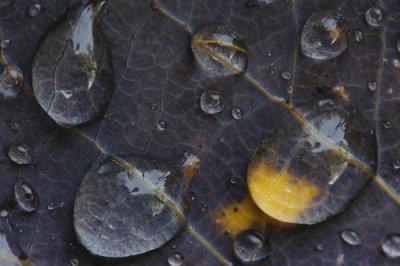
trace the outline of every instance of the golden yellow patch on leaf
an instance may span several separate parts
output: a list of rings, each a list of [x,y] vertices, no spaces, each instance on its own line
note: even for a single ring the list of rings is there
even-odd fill
[[[281,221],[292,223],[296,223],[311,205],[316,196],[318,196],[320,192],[319,188],[315,185],[303,179],[298,178],[290,174],[285,170],[279,172],[272,167],[261,161],[250,165],[247,176],[247,184],[252,198],[257,206],[268,215]]]
[[[285,224],[272,218],[268,216],[256,206],[250,196],[247,193],[244,198],[241,202],[237,203],[230,204],[214,211],[211,214],[212,217],[221,228],[230,235],[234,238],[236,236],[240,233],[245,230],[252,229],[259,231],[264,231],[267,227],[276,229],[285,228],[293,224]]]

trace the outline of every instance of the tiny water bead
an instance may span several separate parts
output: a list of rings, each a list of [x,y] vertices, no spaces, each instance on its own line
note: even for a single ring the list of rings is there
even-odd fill
[[[234,241],[234,250],[235,254],[242,262],[247,263],[256,262],[261,260],[272,254],[272,247],[267,239],[260,233],[256,231],[250,230],[246,230],[237,236]]]
[[[13,144],[9,147],[8,151],[8,155],[11,160],[16,163],[20,165],[31,164],[33,159],[32,151],[30,147],[31,146],[29,146],[25,144]]]
[[[165,131],[167,127],[167,123],[163,120],[160,120],[157,124],[157,129],[160,131]]]
[[[171,256],[168,257],[168,262],[170,266],[179,266],[183,265],[184,261],[184,258],[182,254],[178,252],[173,253]]]
[[[85,1],[82,5],[69,11],[68,16],[46,36],[35,55],[32,68],[32,80],[34,94],[40,105],[55,122],[63,126],[70,127],[87,122],[102,114],[111,98],[114,87],[111,51],[107,41],[101,31],[100,26],[105,1]]]
[[[368,89],[371,91],[376,91],[377,87],[378,87],[377,83],[373,81],[374,82],[369,82],[368,85]]]
[[[400,160],[397,160],[393,162],[393,167],[395,170],[399,170],[400,168]]]
[[[15,184],[14,189],[14,197],[20,209],[26,212],[32,212],[37,210],[39,204],[39,200],[36,192],[33,188],[27,181],[23,180],[20,180]]]
[[[361,31],[357,30],[356,32],[355,30],[355,34],[354,37],[357,42],[361,42],[363,39],[363,33]]]
[[[202,111],[208,114],[216,114],[222,112],[225,106],[225,101],[223,96],[217,93],[215,93],[211,91],[205,91],[201,94],[200,101],[200,106]]]
[[[285,80],[290,80],[292,78],[292,74],[288,71],[283,71],[281,74],[282,78],[287,79]]]
[[[341,231],[340,234],[341,237],[344,242],[352,246],[358,246],[362,244],[362,241],[360,237],[356,231],[349,229],[348,229]]]
[[[391,129],[393,125],[392,124],[390,121],[384,120],[382,122],[382,126],[386,129]]]
[[[4,49],[8,47],[10,45],[11,41],[10,39],[4,39],[0,41],[0,47]]]
[[[14,98],[18,96],[22,91],[23,85],[23,76],[22,72],[18,67],[12,66],[2,66],[2,70],[0,73],[0,94],[5,98]]]
[[[72,259],[71,260],[70,265],[73,266],[79,266],[79,260],[76,258]]]
[[[242,117],[242,113],[241,109],[240,109],[237,107],[233,107],[231,113],[232,113],[232,117],[237,120],[240,120]]]
[[[384,14],[382,10],[382,9],[375,7],[370,7],[365,13],[365,19],[368,24],[375,27],[383,26],[384,24]]]
[[[385,237],[381,246],[383,252],[390,258],[395,259],[399,259],[400,257],[400,234],[398,233],[392,233],[394,234],[390,234]]]
[[[312,14],[308,19],[303,29],[301,37],[301,48],[304,55],[313,59],[322,60],[326,60],[334,58],[343,53],[348,48],[347,29],[344,17],[339,13],[332,11],[319,11]]]
[[[40,12],[42,8],[40,4],[36,3],[32,4],[29,8],[29,12],[30,16],[34,17],[38,15]]]
[[[264,6],[271,4],[277,1],[275,0],[249,0],[245,2],[245,6],[247,7],[251,7]]]
[[[196,60],[200,66],[204,69],[211,75],[219,76],[240,74],[240,73],[244,72],[247,65],[248,57],[248,51],[244,43],[237,34],[222,26],[210,26],[202,29],[196,33],[192,40],[191,45],[192,51]]]
[[[8,216],[9,212],[8,210],[4,209],[5,210],[1,210],[0,213],[0,217],[5,218]]]

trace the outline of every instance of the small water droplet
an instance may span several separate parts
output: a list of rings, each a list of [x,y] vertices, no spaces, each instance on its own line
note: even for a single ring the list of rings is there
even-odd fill
[[[71,260],[71,266],[78,266],[79,264],[79,260],[76,258],[75,258]]]
[[[32,4],[29,8],[29,12],[30,16],[34,17],[38,15],[40,13],[41,9],[42,9],[40,4],[36,3]]]
[[[347,28],[344,17],[339,13],[332,11],[319,11],[312,14],[308,19],[303,29],[301,37],[301,48],[304,55],[311,58],[319,60],[326,60],[334,58],[343,53],[348,48],[347,32]]]
[[[245,2],[245,7],[250,7],[265,6],[270,4],[276,2],[276,0],[249,0]]]
[[[14,123],[11,125],[11,129],[14,131],[19,131],[19,124],[18,123]]]
[[[16,145],[18,144],[13,144],[9,147],[8,151],[8,155],[11,160],[16,163],[20,165],[27,164],[31,164],[33,159],[32,158],[32,153],[31,149],[28,145],[24,144]]]
[[[52,202],[48,204],[47,209],[48,210],[50,211],[55,209],[55,204]]]
[[[0,217],[4,218],[8,216],[9,212],[8,210],[4,209],[5,210],[1,210],[0,213]]]
[[[361,245],[362,242],[361,239],[356,231],[349,229],[345,229],[347,230],[343,230],[340,234],[343,241],[348,244],[352,246],[357,246]]]
[[[287,79],[285,80],[290,80],[292,78],[292,74],[288,71],[283,71],[281,74],[282,78]]]
[[[319,243],[318,245],[317,243],[316,249],[319,251],[323,251],[324,249],[324,248],[323,244]]]
[[[170,257],[169,255],[168,260],[169,265],[174,266],[179,266],[183,265],[184,261],[184,258],[182,254],[178,252],[173,253]]]
[[[0,47],[4,49],[8,47],[10,45],[11,41],[10,39],[4,39],[0,41]]]
[[[384,23],[384,14],[382,10],[382,9],[375,7],[370,7],[365,13],[365,19],[368,24],[372,26],[377,27],[382,26]]]
[[[291,85],[287,87],[287,92],[288,94],[292,94],[294,90],[293,86]]]
[[[167,123],[165,121],[161,120],[157,123],[157,129],[160,131],[165,131],[165,130],[167,127]]]
[[[369,82],[368,85],[368,89],[371,91],[376,91],[377,87],[377,83],[373,81],[374,82]]]
[[[15,184],[14,189],[14,197],[20,209],[26,212],[32,212],[37,210],[39,203],[39,201],[36,192],[28,182],[24,180],[20,180]]]
[[[236,120],[240,120],[242,117],[242,113],[241,109],[237,108],[239,107],[234,107],[231,112],[234,119],[235,118]]]
[[[0,93],[6,98],[14,98],[20,94],[22,90],[23,84],[23,77],[22,72],[18,67],[12,66],[6,66],[4,69],[3,73],[0,77]]]
[[[398,233],[394,233],[386,236],[384,239],[381,247],[383,251],[388,257],[393,258],[400,258],[400,234]]]
[[[200,106],[202,110],[203,111],[208,114],[215,114],[219,113],[224,110],[225,105],[225,101],[222,95],[209,91],[205,91],[201,94],[200,101]]]
[[[355,32],[354,38],[355,36],[355,40],[358,42],[361,42],[363,39],[363,33],[361,31],[357,30]]]
[[[241,261],[246,262],[255,262],[260,260],[272,254],[272,248],[270,244],[263,235],[258,232],[250,230],[248,230],[239,234],[234,241],[234,248],[235,254]]]
[[[232,32],[226,28],[221,26],[216,27],[206,27],[196,33],[192,41],[191,46],[194,55],[199,65],[213,75],[233,75],[241,73],[244,71],[247,65],[248,57],[248,52],[246,46],[236,33]]]
[[[153,103],[151,106],[152,111],[153,110],[157,110],[158,108],[158,104],[157,103]]]
[[[400,168],[400,160],[397,160],[393,162],[393,167],[395,170],[399,170]]]
[[[384,120],[383,119],[382,124],[385,129],[391,129],[392,127],[392,123],[390,121]]]

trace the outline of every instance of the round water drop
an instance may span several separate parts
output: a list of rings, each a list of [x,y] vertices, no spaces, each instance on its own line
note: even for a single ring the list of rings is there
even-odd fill
[[[375,7],[370,7],[365,13],[365,19],[368,24],[372,26],[377,27],[382,26],[384,23],[384,15],[383,11],[379,8]]]
[[[361,42],[363,39],[363,33],[361,31],[357,30],[356,32],[355,30],[355,36],[354,34],[355,39],[357,42]]]
[[[18,67],[12,66],[5,66],[4,69],[0,75],[0,94],[5,98],[14,98],[19,95],[22,91],[23,83],[23,77],[22,72]]]
[[[242,113],[241,109],[237,108],[239,107],[234,107],[231,112],[234,119],[235,118],[236,120],[240,120],[242,117]]]
[[[0,47],[4,49],[8,47],[10,45],[11,41],[10,39],[3,39],[5,40],[1,40],[0,43]]]
[[[200,106],[202,110],[203,111],[208,114],[215,114],[219,113],[224,110],[225,105],[225,101],[222,95],[209,91],[205,91],[201,94],[200,101]]]
[[[383,121],[382,122],[382,126],[386,129],[391,129],[393,125],[392,124],[390,121],[385,120]]]
[[[344,17],[339,13],[332,11],[319,11],[312,14],[308,19],[303,29],[301,37],[301,48],[304,55],[313,59],[322,60],[326,60],[334,58],[343,53],[348,48],[347,29]]]
[[[376,91],[376,90],[378,86],[376,82],[369,82],[368,85],[368,89],[371,91]]]
[[[46,36],[34,57],[32,69],[32,79],[34,94],[40,105],[54,121],[60,125],[69,127],[87,122],[101,115],[104,111],[111,97],[114,86],[111,52],[108,43],[101,31],[100,26],[101,19],[104,8],[105,1],[85,1],[86,3],[70,11],[65,20]]]
[[[283,78],[287,80],[290,80],[292,77],[291,73],[288,71],[283,71],[281,75],[282,77]]]
[[[32,154],[31,148],[28,145],[24,144],[16,145],[18,144],[13,144],[9,147],[8,151],[8,155],[11,160],[16,163],[20,165],[29,164],[31,164],[33,159]]]
[[[79,264],[79,260],[77,258],[73,258],[75,259],[72,259],[70,263],[71,265],[72,266],[78,266]]]
[[[39,203],[38,197],[36,192],[28,182],[24,180],[20,180],[15,184],[14,189],[14,197],[20,209],[26,212],[32,212],[37,210]]]
[[[220,76],[227,75],[233,75],[242,73],[246,69],[248,58],[248,52],[246,46],[236,33],[232,32],[226,28],[221,26],[215,27],[205,27],[194,35],[191,46],[194,56],[200,66],[212,75]]]
[[[317,243],[316,249],[319,251],[323,251],[324,249],[324,248],[323,244],[319,243],[318,245]]]
[[[396,259],[400,258],[400,234],[398,233],[394,233],[385,237],[381,247],[383,252],[389,257],[395,259]]]
[[[345,229],[347,230],[343,230],[340,234],[343,241],[348,244],[352,246],[357,246],[361,245],[362,241],[358,234],[358,233],[353,230],[349,229]]]
[[[263,235],[258,232],[250,230],[247,230],[238,235],[234,241],[234,247],[235,255],[242,261],[246,263],[251,262],[255,262],[260,260],[272,254],[272,248],[270,244]]]
[[[35,3],[33,4],[29,7],[29,12],[30,16],[34,17],[38,15],[40,13],[41,9],[42,9],[40,4]]]
[[[167,127],[167,123],[165,121],[161,120],[157,123],[157,129],[160,131],[165,131],[165,130]]]
[[[179,266],[183,265],[184,261],[184,258],[182,254],[178,252],[173,253],[170,257],[169,255],[168,260],[169,265],[174,266]]]
[[[4,209],[5,210],[1,210],[0,213],[0,217],[4,218],[8,216],[9,212],[8,210]]]
[[[400,168],[400,160],[397,160],[393,162],[393,167],[395,170],[399,170]]]

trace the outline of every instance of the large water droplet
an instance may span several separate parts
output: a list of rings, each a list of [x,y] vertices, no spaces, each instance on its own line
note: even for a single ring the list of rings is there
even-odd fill
[[[270,244],[263,235],[258,232],[250,230],[247,230],[238,235],[234,241],[234,247],[235,255],[242,261],[246,263],[251,262],[255,262],[260,260],[272,254],[272,248]]]
[[[183,204],[180,197],[172,195],[180,195],[180,182],[183,178],[180,170],[161,161],[138,157],[133,157],[125,160],[116,162],[108,159],[99,161],[86,175],[80,187],[75,201],[74,212],[74,225],[77,236],[81,244],[93,254],[105,257],[120,258],[141,254],[156,249],[163,245],[178,233],[181,228],[181,223],[176,213],[183,213]],[[168,198],[170,205],[166,204]],[[169,207],[174,205],[174,210]],[[165,195],[160,198],[159,194]]]
[[[344,52],[348,48],[347,29],[344,17],[339,13],[332,11],[319,11],[312,14],[308,19],[303,29],[301,37],[301,48],[304,55],[313,59],[324,60],[335,58]]]
[[[46,37],[36,53],[34,60],[32,71],[33,87],[35,96],[42,108],[59,124],[65,126],[72,126],[84,123],[98,116],[102,113],[110,99],[114,87],[112,65],[111,52],[100,29],[100,22],[105,1],[98,1],[96,5],[90,2],[71,11],[66,19]]]
[[[356,231],[349,229],[345,229],[347,230],[343,230],[340,234],[343,241],[348,244],[352,246],[357,246],[361,245],[362,241],[360,237]]]
[[[248,166],[247,183],[250,194],[257,206],[271,217],[285,222],[303,224],[314,224],[325,220],[343,210],[366,183],[369,179],[368,175],[353,167],[347,160],[348,156],[353,156],[367,165],[375,158],[376,146],[375,138],[370,133],[370,127],[367,121],[357,113],[353,112],[354,108],[344,103],[328,98],[324,98],[319,101],[313,101],[295,108],[304,119],[301,119],[297,116],[289,116],[281,121],[266,137],[254,153]]]
[[[15,184],[14,189],[14,197],[20,209],[26,212],[32,212],[37,210],[39,204],[39,200],[36,192],[33,188],[27,181],[23,180],[20,180]]]
[[[29,12],[30,16],[34,17],[38,15],[40,13],[41,9],[42,9],[40,4],[36,3],[32,4],[29,8]]]
[[[248,58],[248,52],[246,47],[237,34],[230,31],[224,27],[220,26],[216,27],[206,27],[195,34],[191,44],[192,50],[197,62],[212,75],[232,75],[241,73],[246,69]]]
[[[396,259],[400,258],[400,234],[398,233],[394,233],[385,237],[381,246],[382,250],[388,257]]]
[[[31,164],[33,159],[32,152],[31,148],[27,145],[26,144],[22,144],[16,145],[18,144],[13,144],[9,147],[8,151],[8,155],[11,160],[16,163],[21,165],[26,164]]]
[[[23,83],[23,77],[22,72],[18,67],[12,66],[1,66],[2,70],[1,72],[0,70],[0,94],[5,98],[14,98],[19,95],[22,91]]]
[[[178,252],[173,253],[170,257],[169,255],[168,260],[169,265],[174,266],[179,266],[183,265],[184,261],[184,258],[182,254]]]
[[[372,26],[377,27],[384,25],[384,14],[382,10],[382,9],[375,7],[370,7],[365,13],[365,19],[368,24]]]
[[[225,101],[222,95],[209,91],[205,91],[201,94],[200,101],[200,106],[202,110],[203,111],[208,114],[215,114],[219,113],[224,110],[225,105]]]

